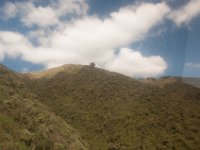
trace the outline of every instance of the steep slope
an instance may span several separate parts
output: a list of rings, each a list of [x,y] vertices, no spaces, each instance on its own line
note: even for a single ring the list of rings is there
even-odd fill
[[[80,70],[72,74],[67,72],[67,70],[58,72],[49,78],[46,77],[26,79],[26,83],[41,102],[49,107],[55,113],[64,119],[79,131],[89,144],[91,150],[133,150],[146,149],[150,150],[161,149],[179,149],[186,150],[191,149],[196,150],[200,149],[200,94],[200,90],[196,88],[178,81],[169,82],[163,79],[162,83],[168,83],[161,86],[162,87],[152,84],[146,84],[123,75],[103,70],[89,66],[82,66]]]
[[[25,85],[22,80],[23,76],[12,71],[0,64],[0,150],[28,150],[32,149],[43,150],[67,150],[65,149],[74,150],[86,150],[86,146],[85,143],[77,132],[62,119],[58,117],[53,113],[45,106],[35,99],[35,96],[29,91]]]

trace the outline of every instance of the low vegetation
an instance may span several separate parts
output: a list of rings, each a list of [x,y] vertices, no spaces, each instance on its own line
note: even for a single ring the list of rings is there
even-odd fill
[[[22,80],[21,76],[10,71],[6,68],[1,66],[0,71],[1,75],[0,82],[0,149],[3,150],[31,150],[29,149],[38,150],[86,150],[87,145],[76,131],[61,118],[57,116],[53,113],[45,106],[35,99],[33,94],[27,89]]]
[[[36,94],[38,99],[44,104],[48,106],[53,112],[64,119],[68,123],[78,130],[84,138],[89,144],[91,150],[133,150],[146,149],[150,150],[161,149],[181,149],[186,150],[191,149],[196,150],[200,149],[200,132],[199,128],[200,124],[200,90],[187,84],[182,83],[180,79],[166,77],[161,79],[158,84],[153,83],[149,84],[138,81],[123,75],[95,68],[91,69],[91,66],[83,66],[80,70],[72,75],[65,72],[60,72],[51,78],[41,78],[27,83],[32,91]]]
[[[167,77],[159,79],[136,80],[126,76],[97,68],[93,65],[86,66],[76,65],[67,65],[38,73],[18,74],[0,65],[0,149],[7,150],[19,149],[20,150],[32,149],[39,150],[68,150],[135,150],[191,150],[200,150],[200,90],[190,85],[183,83],[181,78]]]

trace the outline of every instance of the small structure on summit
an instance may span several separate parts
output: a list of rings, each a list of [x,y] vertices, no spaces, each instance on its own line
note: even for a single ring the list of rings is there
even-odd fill
[[[93,69],[94,69],[95,65],[95,63],[93,62],[90,63],[90,68]]]

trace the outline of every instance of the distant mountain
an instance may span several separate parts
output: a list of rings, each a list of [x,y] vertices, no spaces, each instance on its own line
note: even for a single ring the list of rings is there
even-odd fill
[[[200,88],[200,78],[188,77],[186,78],[185,79],[184,77],[183,82],[191,85],[196,87]]]
[[[174,77],[168,76],[166,77],[162,77],[159,79],[150,78],[144,79],[139,80],[142,81],[144,83],[148,83],[153,84],[158,86],[162,86],[170,83],[181,82],[194,86],[198,88],[200,88],[200,78],[190,77]]]
[[[35,149],[61,149],[78,150],[82,149],[97,150],[153,150],[157,149],[182,150],[200,150],[200,89],[182,82],[182,78],[172,77],[163,77],[158,80],[154,79],[138,80],[116,73],[100,69],[90,65],[66,65],[44,71],[25,74],[14,73],[8,70],[9,74],[3,74],[0,69],[0,80],[1,94],[0,103],[6,103],[0,106],[0,115],[4,115],[16,123],[10,123],[0,120],[0,132],[5,134],[0,134],[0,141],[10,136],[9,142],[11,146],[19,146],[23,147]],[[3,146],[7,145],[7,139],[0,143]],[[18,134],[26,138],[16,138]],[[10,104],[7,105],[7,100],[11,100]],[[16,124],[14,130],[10,129]],[[9,130],[6,129],[8,123]],[[1,124],[5,124],[3,128]]]

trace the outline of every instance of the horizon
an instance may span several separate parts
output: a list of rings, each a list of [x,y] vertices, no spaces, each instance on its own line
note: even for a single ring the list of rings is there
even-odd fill
[[[68,0],[70,1],[58,0],[53,1],[47,0],[41,2],[37,0],[4,0],[0,2],[0,11],[2,15],[0,18],[0,63],[17,72],[28,72],[39,71],[64,65],[65,64],[77,64],[86,65],[91,62],[95,62],[96,66],[103,69],[119,73],[136,78],[147,78],[151,77],[156,78],[164,76],[196,77],[200,78],[200,27],[200,9],[200,0],[179,0],[175,1],[163,0],[153,0],[149,1],[145,0],[141,1],[137,0],[117,0],[113,1],[91,0]]]
[[[86,66],[90,66],[90,64],[86,65],[78,64],[64,64],[60,66],[58,66],[51,68],[47,69],[46,67],[46,69],[44,68],[41,70],[32,71],[26,72],[22,72],[14,70],[11,68],[10,68],[7,66],[1,63],[0,64],[1,65],[2,65],[8,69],[17,73],[21,74],[25,74],[38,73],[43,72],[54,69],[65,66],[66,65],[77,65]],[[163,78],[171,78],[169,77],[176,78],[193,78],[200,79],[200,77],[196,76],[176,76],[166,75],[162,75],[164,76],[150,77],[132,77],[132,78],[137,80],[150,79],[155,79],[157,80]],[[96,66],[95,67],[95,68],[111,72],[116,73],[127,76],[128,75],[126,75],[122,73],[117,72],[108,70],[101,68],[100,68]]]

